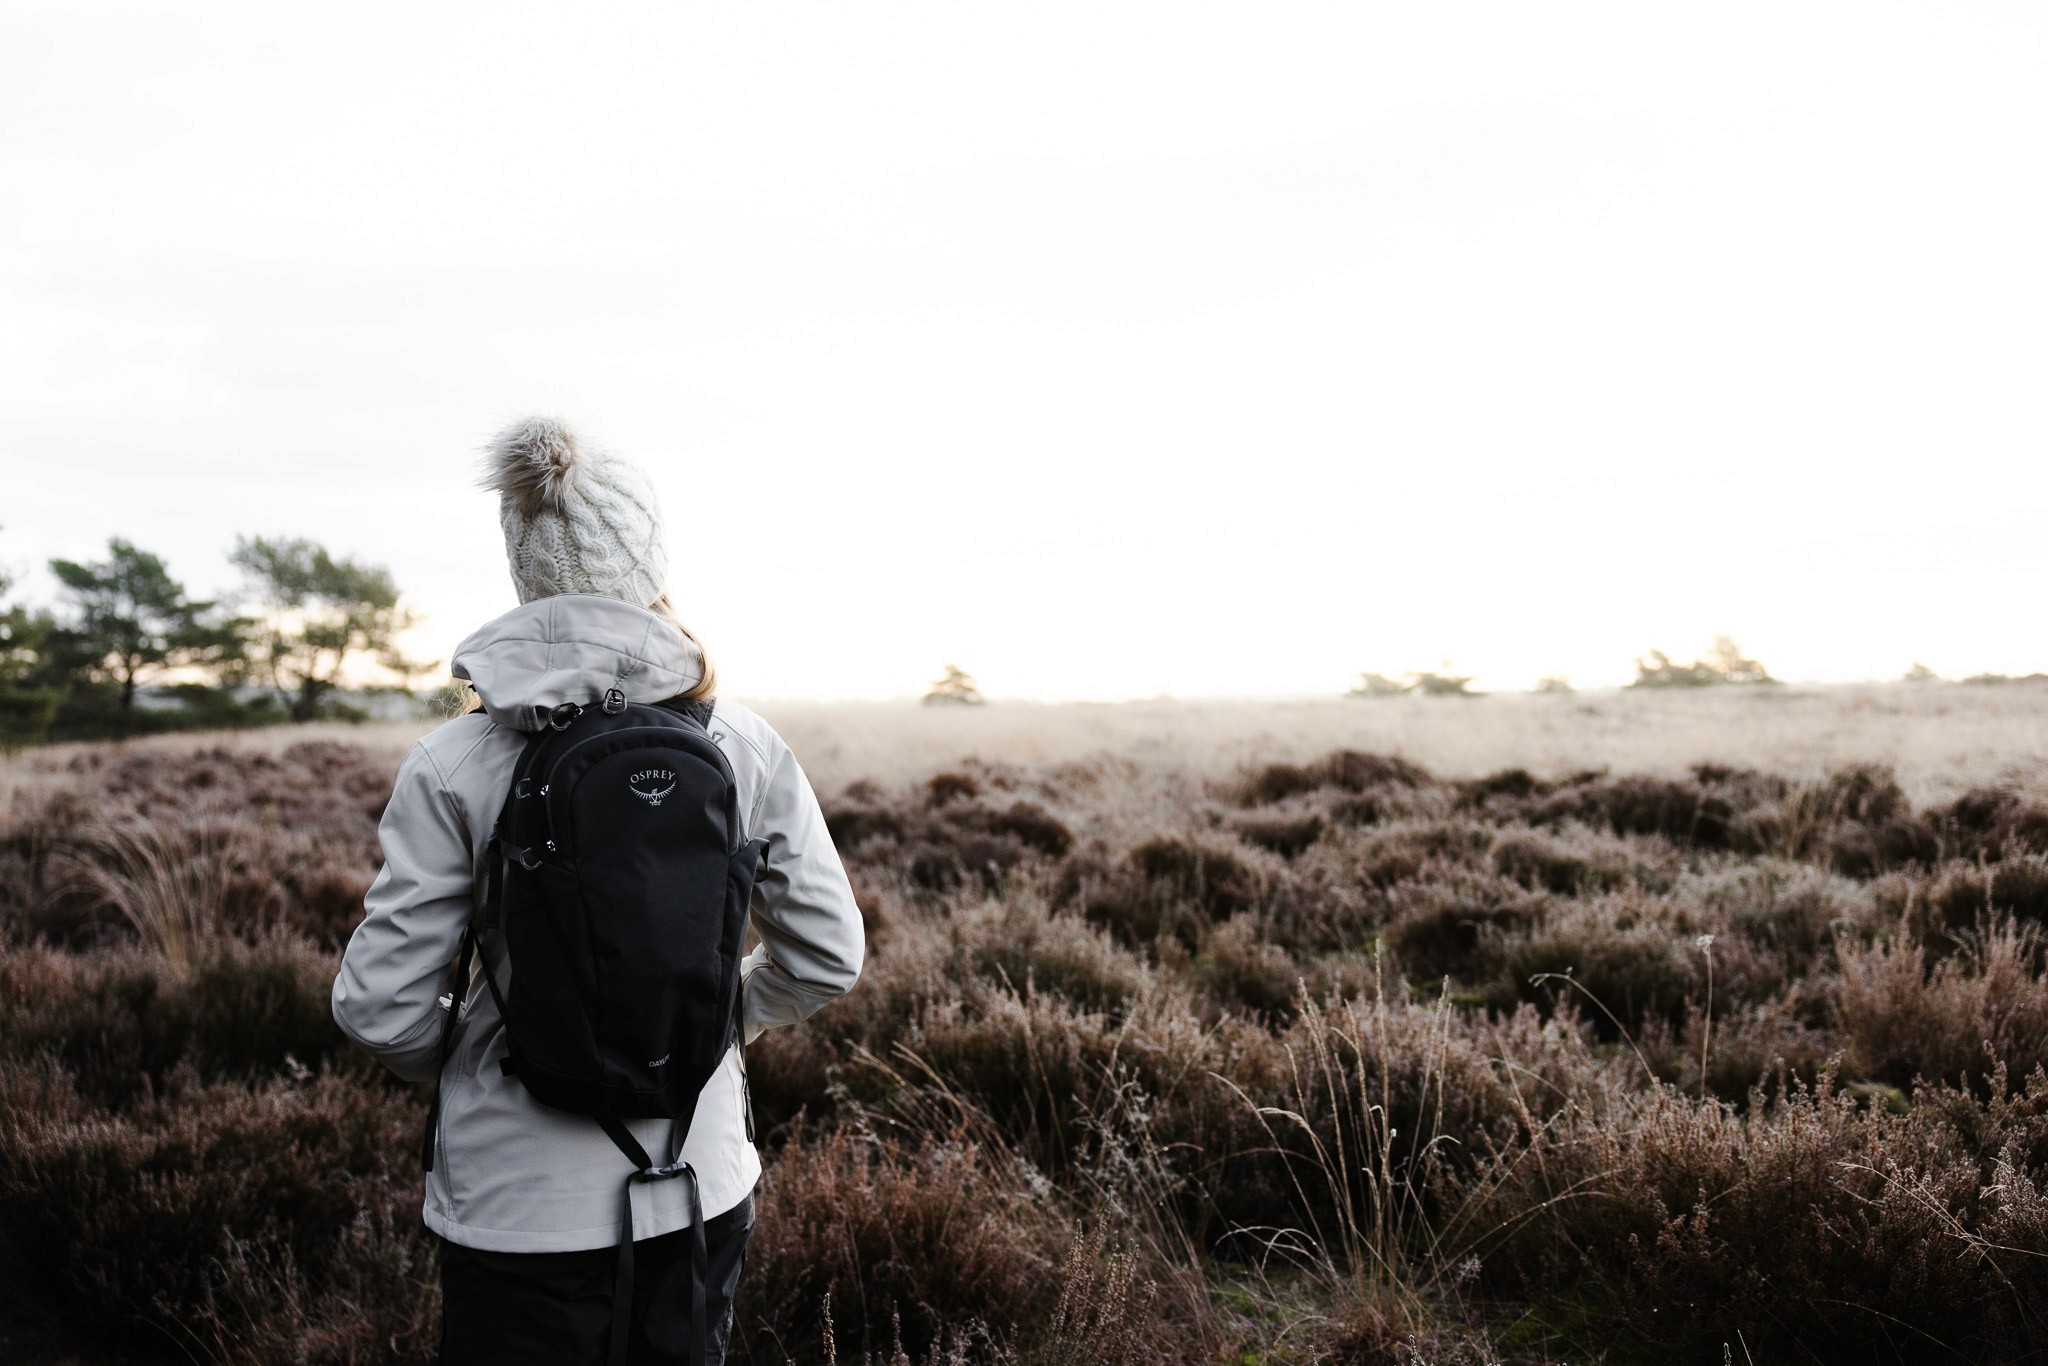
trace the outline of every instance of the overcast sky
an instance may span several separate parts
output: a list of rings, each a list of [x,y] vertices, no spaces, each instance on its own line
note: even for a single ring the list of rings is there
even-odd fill
[[[47,601],[49,556],[92,557],[115,534],[160,552],[197,591],[231,589],[225,554],[237,532],[301,534],[389,567],[428,621],[412,644],[432,658],[513,602],[492,500],[473,488],[478,446],[511,417],[548,411],[648,468],[664,497],[675,596],[740,696],[908,696],[954,659],[999,697],[1337,693],[1359,672],[1452,666],[1504,689],[1560,672],[1585,685],[1624,681],[1649,646],[1690,659],[1726,631],[1785,678],[1820,680],[2048,668],[2048,173],[2048,14],[2038,4],[1106,4],[97,5],[0,3],[0,558]]]

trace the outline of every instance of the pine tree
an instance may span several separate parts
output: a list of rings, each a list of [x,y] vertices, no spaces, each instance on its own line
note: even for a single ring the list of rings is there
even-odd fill
[[[90,564],[55,558],[49,562],[75,616],[46,637],[43,648],[67,663],[74,677],[117,684],[121,729],[132,728],[136,693],[144,682],[185,666],[220,666],[240,655],[242,621],[223,619],[214,601],[190,599],[160,558],[119,537],[108,541],[108,559]]]
[[[304,538],[239,537],[229,560],[246,574],[262,614],[253,629],[255,669],[275,690],[295,721],[310,721],[320,714],[325,697],[336,688],[345,665],[359,653],[397,658],[396,638],[417,619],[400,601],[398,589],[388,569],[333,555],[325,548]]]
[[[42,685],[38,677],[42,656],[42,644],[53,625],[46,614],[34,613],[18,603],[0,607],[0,752],[44,740],[61,694],[58,689]],[[0,595],[12,588],[12,578],[0,568]]]
[[[1707,658],[1688,664],[1677,663],[1661,650],[1652,650],[1637,660],[1637,679],[1629,686],[1637,688],[1685,688],[1734,684],[1774,684],[1778,682],[1760,662],[1745,657],[1731,637],[1718,636]]]
[[[975,680],[956,665],[948,663],[945,667],[944,676],[933,682],[922,700],[926,705],[979,705],[985,701]]]

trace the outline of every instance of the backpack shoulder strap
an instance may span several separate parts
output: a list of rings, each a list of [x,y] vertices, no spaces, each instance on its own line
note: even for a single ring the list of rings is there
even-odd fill
[[[421,1168],[423,1172],[433,1172],[442,1098],[442,1078],[451,1055],[456,1022],[469,988],[470,963],[477,946],[476,930],[473,924],[464,930],[444,1013],[437,1052],[434,1091],[422,1137]]]
[[[708,698],[685,700],[680,697],[673,697],[653,704],[691,720],[701,728],[708,730],[716,699]]]

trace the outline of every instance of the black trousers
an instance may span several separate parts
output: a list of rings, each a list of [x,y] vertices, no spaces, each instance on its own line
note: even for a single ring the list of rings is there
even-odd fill
[[[471,1249],[442,1241],[443,1328],[439,1361],[451,1366],[604,1366],[609,1341],[617,1248],[556,1253],[501,1253]],[[684,1229],[634,1244],[634,1282],[628,1357],[635,1366],[685,1366],[690,1339],[690,1229]],[[754,1220],[751,1194],[739,1206],[707,1221],[706,1313],[713,1326],[709,1359],[715,1366],[723,1361],[731,1327],[731,1305]]]

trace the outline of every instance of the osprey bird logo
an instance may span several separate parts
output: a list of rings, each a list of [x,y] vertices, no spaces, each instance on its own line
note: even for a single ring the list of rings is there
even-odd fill
[[[676,775],[670,770],[656,768],[635,772],[629,779],[629,790],[652,807],[659,807],[665,798],[671,794],[675,787]]]

